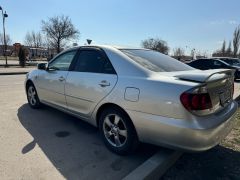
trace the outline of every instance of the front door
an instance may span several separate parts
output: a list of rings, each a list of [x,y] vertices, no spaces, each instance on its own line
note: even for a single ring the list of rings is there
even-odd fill
[[[78,50],[72,50],[61,54],[55,58],[49,63],[48,68],[45,72],[45,70],[39,72],[37,79],[37,89],[39,96],[41,100],[51,104],[57,105],[62,107],[66,107],[66,103],[64,91],[66,79],[68,74],[68,70],[71,63],[77,51]]]

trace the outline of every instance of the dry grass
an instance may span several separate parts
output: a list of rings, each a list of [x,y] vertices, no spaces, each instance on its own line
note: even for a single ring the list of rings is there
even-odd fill
[[[240,152],[240,110],[238,110],[238,112],[237,117],[236,115],[237,121],[235,127],[233,128],[231,132],[221,143],[221,145],[227,148],[229,148],[233,150],[238,151]]]

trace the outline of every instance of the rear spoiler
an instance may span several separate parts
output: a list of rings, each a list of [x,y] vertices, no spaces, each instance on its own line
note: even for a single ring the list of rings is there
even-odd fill
[[[191,70],[191,73],[182,74],[174,76],[182,80],[192,81],[205,83],[206,82],[222,79],[228,77],[229,77],[233,78],[235,70],[231,69],[213,69],[215,70],[211,70],[197,71],[193,73]],[[215,75],[217,77],[212,77]]]

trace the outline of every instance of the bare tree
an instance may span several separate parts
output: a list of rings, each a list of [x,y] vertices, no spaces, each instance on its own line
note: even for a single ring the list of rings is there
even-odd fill
[[[0,34],[0,42],[2,46],[1,45],[2,49],[2,53],[4,54],[4,44],[5,46],[4,41],[4,35],[2,34]],[[10,37],[10,35],[6,34],[5,36],[6,46],[7,46],[11,45],[12,41]]]
[[[237,54],[239,50],[240,42],[240,26],[238,26],[235,30],[233,34],[233,57],[237,57]]]
[[[149,38],[147,39],[142,41],[142,44],[141,42],[142,47],[149,49],[151,49],[157,51],[158,51],[164,54],[168,54],[170,48],[168,47],[167,42],[158,38]]]
[[[31,33],[27,32],[25,38],[24,42],[25,44],[26,45],[32,47],[34,46],[32,35]]]
[[[178,47],[178,48],[173,49],[173,53],[174,57],[178,59],[179,60],[183,59],[185,55],[185,52],[183,48]]]
[[[184,49],[179,47],[180,48],[175,48],[173,51],[174,56],[180,56],[180,57],[185,55],[185,53]]]
[[[38,48],[43,46],[43,39],[41,34],[42,33],[33,31],[31,32],[27,32],[26,36],[25,37],[25,43],[28,47],[29,46],[33,47]]]
[[[203,58],[207,58],[208,56],[208,55],[207,51],[201,50],[196,50],[195,55],[196,53],[196,58],[198,59]]]
[[[228,47],[226,51],[226,56],[231,57],[232,55],[232,48],[231,41],[229,41],[229,43]]]
[[[222,56],[225,56],[226,52],[226,41],[224,39],[221,50]]]
[[[217,50],[214,52],[213,52],[212,56],[215,57],[221,57],[228,56],[227,53],[228,55],[227,50],[229,49],[226,49],[226,42],[224,39],[221,49]]]
[[[10,35],[7,34],[5,35],[6,45],[10,45],[12,42],[11,37],[10,39]],[[2,45],[4,45],[4,38],[3,34],[0,34],[0,40]]]
[[[61,50],[66,44],[66,42],[67,40],[78,39],[79,35],[79,31],[75,28],[71,21],[71,19],[67,16],[61,15],[63,16],[57,16],[50,18],[46,21],[43,20],[42,23],[42,30],[46,35],[49,41],[49,45],[50,43],[51,47],[56,48],[57,52],[59,53]]]

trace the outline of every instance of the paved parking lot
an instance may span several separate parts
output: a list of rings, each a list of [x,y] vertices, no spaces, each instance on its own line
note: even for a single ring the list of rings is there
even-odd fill
[[[29,107],[26,100],[23,83],[25,75],[13,75],[9,76],[0,76],[0,133],[0,179],[83,179],[121,179],[141,164],[159,149],[149,145],[142,145],[137,153],[131,156],[123,157],[115,155],[107,150],[101,140],[97,129],[71,116],[54,109],[47,107],[38,110],[34,110]],[[169,170],[164,179],[170,179],[178,177],[176,173],[179,167],[178,162],[177,166]],[[235,92],[240,92],[240,83],[235,83]],[[202,157],[202,155],[197,155],[197,157]]]
[[[27,103],[23,87],[24,75],[12,75],[10,76],[0,76],[0,131],[0,179],[65,179],[121,179],[151,156],[155,152],[157,148],[149,145],[143,145],[135,155],[122,157],[109,152],[105,147],[101,140],[97,129],[71,116],[51,108],[47,107],[37,110],[30,109]]]

